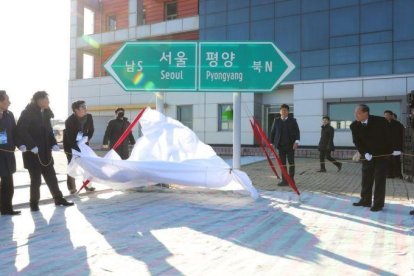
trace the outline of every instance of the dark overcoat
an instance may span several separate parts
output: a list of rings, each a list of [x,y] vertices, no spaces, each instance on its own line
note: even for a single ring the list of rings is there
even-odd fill
[[[0,176],[9,176],[15,172],[16,172],[16,164],[15,155],[14,151],[17,144],[16,141],[16,124],[15,119],[13,113],[9,111],[5,111],[0,121],[0,132],[7,132],[7,143],[3,144],[0,144]]]

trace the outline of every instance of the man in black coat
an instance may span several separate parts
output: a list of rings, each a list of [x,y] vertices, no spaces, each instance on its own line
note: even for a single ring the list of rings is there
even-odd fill
[[[400,156],[403,149],[404,126],[394,118],[394,113],[390,110],[384,110],[384,118],[388,121],[390,129],[391,129],[391,133],[393,156],[390,157],[390,161],[388,166],[387,175],[388,178],[403,178],[401,171],[401,160]]]
[[[383,209],[385,200],[386,173],[388,161],[392,151],[391,133],[388,122],[382,117],[370,115],[368,106],[364,104],[360,104],[355,109],[355,114],[356,120],[350,126],[352,133],[353,141],[358,151],[362,157],[362,182],[361,197],[360,201],[352,204],[355,206],[372,207],[370,210],[375,212]],[[372,191],[375,181],[374,200],[372,205]]]
[[[333,139],[334,139],[334,129],[330,124],[330,120],[329,116],[323,116],[323,119],[321,129],[321,135],[320,140],[318,145],[318,149],[320,153],[320,170],[317,172],[326,172],[325,159],[325,158],[331,162],[337,167],[338,171],[340,171],[342,167],[342,164],[331,157],[331,152],[335,150]]]
[[[93,119],[92,115],[87,113],[87,109],[85,101],[79,100],[72,103],[72,108],[73,114],[69,116],[65,122],[65,128],[63,138],[63,144],[65,153],[69,164],[72,158],[72,149],[80,151],[77,143],[84,137],[88,137],[88,142],[92,138],[94,131],[94,126]],[[76,186],[76,182],[74,178],[68,175],[67,176],[67,187],[70,193],[73,194],[77,192]],[[84,188],[88,191],[93,191],[96,189],[89,184]]]
[[[7,110],[11,103],[5,90],[0,90],[0,176],[1,180],[0,185],[0,211],[1,215],[19,215],[22,211],[14,211],[12,205],[12,200],[14,193],[13,173],[16,173],[16,162],[14,152],[16,145],[16,125],[13,113]]]
[[[51,120],[54,116],[49,107],[49,103],[48,94],[44,91],[38,91],[33,96],[31,101],[22,112],[17,123],[18,142],[22,145],[24,167],[29,171],[31,181],[30,188],[30,205],[31,211],[39,211],[39,206],[41,178],[42,175],[54,199],[56,205],[70,206],[74,204],[65,200],[58,186],[58,182],[54,168],[54,162],[51,151],[59,151],[60,149],[54,136],[51,124]],[[26,147],[29,151],[25,151]]]
[[[109,142],[109,148],[113,148],[114,145],[122,135],[127,128],[128,128],[130,124],[124,116],[125,112],[123,108],[118,108],[114,111],[117,117],[109,122],[107,127],[105,133],[103,140],[103,148],[108,148],[108,140]],[[129,157],[129,151],[128,144],[135,145],[135,140],[133,135],[131,131],[128,136],[119,147],[117,147],[116,151],[120,157],[124,160]]]
[[[296,119],[289,117],[289,106],[283,103],[280,108],[280,118],[275,119],[272,127],[270,136],[270,140],[274,147],[278,149],[279,155],[283,166],[286,166],[286,157],[289,164],[289,174],[293,181],[294,180],[295,168],[294,155],[294,151],[298,148],[300,137],[300,133],[298,125]],[[287,186],[288,184],[286,179],[282,175],[282,181],[277,186]]]

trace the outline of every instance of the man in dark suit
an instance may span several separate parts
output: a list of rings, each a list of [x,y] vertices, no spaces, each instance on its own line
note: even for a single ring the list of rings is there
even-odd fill
[[[321,135],[320,140],[318,145],[318,149],[320,152],[320,170],[317,172],[326,172],[325,159],[325,158],[331,162],[337,167],[339,173],[342,167],[342,163],[337,161],[332,157],[331,156],[331,152],[335,150],[334,144],[333,139],[334,141],[334,129],[330,124],[330,117],[328,116],[323,116],[323,123],[321,127]]]
[[[358,151],[364,159],[362,159],[362,182],[361,197],[360,201],[352,204],[356,206],[371,207],[371,211],[375,212],[383,209],[385,200],[386,173],[388,161],[392,151],[391,133],[388,122],[382,117],[370,115],[368,106],[364,104],[360,104],[355,109],[355,114],[356,120],[350,126],[352,133],[353,141]],[[374,200],[372,205],[372,190],[375,182]]]
[[[403,178],[401,172],[401,160],[400,158],[403,147],[404,127],[401,123],[396,120],[394,114],[391,110],[384,110],[384,118],[388,121],[391,131],[391,135],[392,143],[393,155],[390,159],[389,166],[388,164],[387,178]]]
[[[270,140],[275,148],[277,148],[282,163],[286,168],[286,157],[289,164],[289,174],[293,181],[294,179],[295,170],[294,159],[294,151],[298,148],[300,137],[300,133],[298,125],[296,119],[289,117],[289,106],[283,103],[280,108],[280,118],[275,119],[272,127],[270,136]],[[282,181],[277,186],[287,186],[288,184],[286,179],[282,175]]]

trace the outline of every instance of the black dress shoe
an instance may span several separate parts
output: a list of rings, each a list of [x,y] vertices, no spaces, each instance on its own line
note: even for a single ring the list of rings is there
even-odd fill
[[[414,215],[414,210],[412,210],[411,212],[410,210],[410,215]]]
[[[95,187],[91,187],[85,186],[85,190],[88,191],[93,192],[91,191],[95,191]]]
[[[21,213],[21,211],[9,210],[10,211],[1,212],[1,215],[20,215]]]
[[[63,198],[59,198],[55,199],[55,205],[58,206],[72,206],[75,204],[72,202],[68,202],[65,198],[61,197]]]
[[[316,171],[318,172],[326,172],[326,170],[321,170],[323,169]]]
[[[382,210],[384,208],[379,206],[378,206],[374,206],[369,209],[373,212],[377,212]]]
[[[371,207],[371,203],[368,203],[364,201],[361,201],[353,203],[353,206],[358,206],[367,207]]]
[[[337,169],[338,172],[341,171],[342,167],[342,163],[339,163]]]
[[[278,183],[277,186],[283,187],[284,186],[288,186],[288,183],[284,181],[282,181]]]

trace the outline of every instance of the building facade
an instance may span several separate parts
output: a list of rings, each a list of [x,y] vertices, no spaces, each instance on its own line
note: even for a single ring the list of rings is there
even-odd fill
[[[102,69],[102,63],[126,40],[154,40],[273,41],[291,60],[297,67],[274,93],[242,93],[242,145],[255,145],[248,119],[248,114],[254,114],[268,132],[273,119],[277,116],[280,104],[287,102],[298,121],[301,132],[301,146],[317,146],[320,134],[321,117],[326,114],[330,116],[336,129],[335,142],[337,146],[353,146],[349,125],[354,120],[353,111],[357,103],[368,103],[373,114],[382,115],[385,109],[393,110],[406,125],[406,97],[408,92],[414,89],[414,28],[411,23],[414,12],[414,1],[408,0],[204,0],[197,1],[130,0],[96,1],[88,0],[72,0],[71,72],[69,88],[69,103],[80,98],[85,99],[97,120],[98,128],[104,128],[116,105],[124,105],[131,111],[131,116],[145,105],[155,106],[155,93],[126,93]],[[194,130],[201,140],[209,144],[232,144],[232,93],[171,93],[164,93],[165,113],[180,120]],[[84,20],[92,10],[93,20]]]

